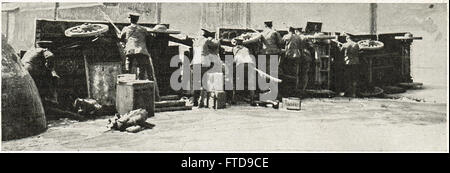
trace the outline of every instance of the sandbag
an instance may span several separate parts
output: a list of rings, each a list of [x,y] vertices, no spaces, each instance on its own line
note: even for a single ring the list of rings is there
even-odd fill
[[[134,126],[139,126],[143,127],[147,126],[146,121],[148,117],[148,112],[144,109],[138,109],[129,112],[124,115],[122,115],[116,114],[114,118],[110,119],[109,120],[107,127],[114,130],[124,131],[128,128]],[[128,131],[136,131],[140,130],[136,127],[134,127],[127,130]]]
[[[78,114],[85,115],[95,115],[101,111],[102,107],[96,100],[92,99],[83,99],[77,98],[74,103],[73,105],[76,110],[77,110]]]
[[[6,38],[2,35],[2,93],[1,103],[2,105],[1,113],[2,125],[2,140],[8,140],[20,138],[38,134],[46,130],[46,118],[42,102],[37,88],[31,76],[20,61],[13,48],[7,43]]]

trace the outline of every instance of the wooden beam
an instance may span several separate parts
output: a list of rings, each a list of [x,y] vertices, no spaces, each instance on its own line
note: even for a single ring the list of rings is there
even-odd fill
[[[376,34],[377,32],[377,4],[375,3],[370,3],[370,34]]]
[[[160,112],[175,111],[181,111],[188,110],[192,110],[192,106],[181,106],[179,107],[167,107],[159,108],[155,108],[155,112],[154,110],[155,113]]]
[[[220,18],[219,20],[220,24],[219,22],[220,26],[218,27],[223,27],[225,23],[224,22],[225,18],[224,15],[225,15],[224,13],[225,9],[224,11],[225,7],[225,3],[218,3],[220,10]]]
[[[155,19],[156,23],[159,23],[157,24],[161,23],[161,9],[162,3],[156,3],[156,12]]]
[[[205,26],[206,18],[206,12],[207,4],[203,3],[201,3],[201,8],[200,23],[200,28],[203,28]]]
[[[6,41],[8,41],[9,31],[9,22],[10,18],[9,20],[10,17],[10,13],[8,12],[6,12],[6,34],[5,32]]]
[[[54,20],[57,20],[58,13],[59,3],[57,2],[55,2],[54,15]]]
[[[182,100],[171,100],[167,101],[161,101],[155,102],[155,108],[159,108],[172,107],[182,107],[186,106],[186,101]]]
[[[246,26],[247,28],[251,28],[251,10],[250,5],[251,5],[250,3],[246,3],[245,10],[246,19],[245,17]]]
[[[82,52],[84,53],[82,53],[83,55],[85,70],[86,82],[87,86],[88,98],[92,98],[91,96],[90,87],[90,83],[89,70],[89,66],[86,53]]]

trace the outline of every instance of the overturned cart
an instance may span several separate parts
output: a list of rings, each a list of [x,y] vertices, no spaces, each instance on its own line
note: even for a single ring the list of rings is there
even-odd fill
[[[383,96],[383,94],[389,94],[403,92],[407,89],[420,88],[423,83],[415,82],[411,76],[410,53],[413,40],[420,40],[422,37],[416,37],[406,31],[402,33],[386,33],[369,35],[352,35],[352,39],[362,47],[360,54],[361,64],[363,69],[362,71],[364,78],[360,82],[363,89],[358,93],[362,97],[366,97]],[[310,31],[302,33],[308,38],[309,50],[313,56],[313,60],[310,65],[309,80],[306,92],[313,97],[331,97],[346,90],[347,86],[346,81],[348,78],[344,72],[346,67],[344,62],[345,56],[344,52],[338,48],[339,46],[334,40],[345,43],[346,37],[343,33],[333,32]],[[254,30],[239,28],[218,28],[218,29],[215,37],[226,41],[242,34],[254,32]],[[261,47],[260,44],[246,45],[255,56]],[[232,53],[221,50],[221,56],[223,60],[225,55]],[[283,81],[280,85],[295,85],[288,81]],[[286,34],[286,31],[279,31],[280,35]],[[291,80],[296,80],[294,75]],[[288,88],[296,88],[292,86]]]
[[[364,61],[366,76],[366,82],[368,86],[373,88],[376,87],[382,88],[386,94],[390,94],[403,92],[407,89],[414,89],[422,87],[422,83],[413,81],[411,74],[411,62],[410,51],[413,40],[419,40],[423,38],[419,37],[414,37],[411,33],[406,32],[402,33],[384,33],[376,35],[360,35],[354,36],[359,40],[367,39],[379,41],[385,45],[382,48],[377,50],[366,50],[361,53],[360,56]]]
[[[117,76],[123,73],[125,68],[125,60],[123,55],[120,51],[116,33],[112,24],[105,21],[100,21],[48,20],[38,19],[36,22],[36,41],[43,40],[53,41],[54,45],[51,49],[56,58],[55,69],[60,76],[57,86],[58,98],[58,104],[53,107],[63,110],[67,110],[75,112],[73,104],[77,98],[88,98],[96,100],[97,102],[110,112],[115,112],[117,85]],[[155,69],[156,78],[160,89],[160,94],[166,102],[162,103],[156,103],[155,112],[166,110],[168,100],[177,100],[180,98],[172,95],[178,95],[178,92],[171,89],[170,84],[170,77],[172,73],[177,68],[169,68],[170,58],[179,54],[179,46],[169,46],[169,38],[168,34],[155,34],[155,36],[146,38],[147,44]],[[106,30],[100,28],[101,32],[93,33],[92,35],[76,36],[76,26],[90,25],[106,26],[110,29]],[[68,37],[66,31],[72,28],[74,29],[75,36]],[[120,29],[130,24],[128,23],[114,23]],[[147,23],[140,25],[152,28],[157,24]],[[163,24],[168,28],[169,24]],[[185,105],[181,106],[177,105],[185,109]]]
[[[383,96],[383,94],[390,94],[404,92],[409,89],[422,87],[422,83],[414,82],[411,76],[410,53],[410,47],[413,40],[420,40],[422,37],[413,37],[411,33],[389,33],[361,35],[352,35],[352,40],[358,43],[360,50],[359,55],[363,78],[360,79],[360,89],[359,96],[364,97]],[[344,52],[339,50],[337,42],[324,41],[315,47],[315,72],[311,74],[314,80],[312,87],[317,86],[319,83],[320,88],[329,89],[337,93],[346,91],[346,81],[348,77],[345,74]],[[335,35],[337,40],[341,42],[345,42],[345,36],[340,33],[325,33],[325,35]]]

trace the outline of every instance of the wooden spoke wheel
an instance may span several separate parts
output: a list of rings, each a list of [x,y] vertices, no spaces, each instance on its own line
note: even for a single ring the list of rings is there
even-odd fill
[[[384,91],[384,90],[378,87],[373,87],[373,88],[362,91],[359,94],[363,97],[379,97],[383,95]]]
[[[109,27],[107,25],[103,24],[94,24],[87,23],[73,27],[70,28],[65,31],[65,35],[68,37],[88,37],[97,36],[108,31],[109,29]]]
[[[381,41],[371,40],[362,40],[358,42],[358,44],[361,50],[376,50],[380,49],[384,47],[384,43],[380,42]]]
[[[383,86],[382,88],[384,91],[384,93],[389,94],[393,94],[402,93],[406,92],[406,89],[402,88],[403,87],[393,86]]]
[[[331,98],[336,96],[336,93],[333,91],[325,89],[308,89],[305,91],[306,93],[309,97],[326,98]]]
[[[406,89],[421,89],[423,87],[423,83],[415,82],[405,82],[403,83],[399,83],[398,86],[403,88]]]

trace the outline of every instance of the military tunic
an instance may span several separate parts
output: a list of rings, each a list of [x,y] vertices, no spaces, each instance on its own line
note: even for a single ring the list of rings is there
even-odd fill
[[[286,58],[293,59],[295,59],[300,58],[301,54],[300,49],[301,40],[299,36],[291,33],[288,33],[290,34],[286,34],[283,38],[283,42],[285,43],[285,51]]]
[[[36,76],[48,75],[50,71],[49,63],[49,59],[55,55],[52,52],[47,49],[43,48],[32,48],[26,52],[21,60],[21,61],[25,68],[30,74],[30,75],[35,77]]]
[[[22,63],[27,71],[29,72],[33,79],[42,99],[49,97],[56,96],[55,82],[52,78],[52,72],[54,72],[54,63],[52,59],[55,56],[52,52],[45,48],[32,48],[26,52],[21,60]],[[57,98],[52,98],[55,99]]]
[[[218,56],[219,52],[219,41],[215,39],[210,39],[203,37],[201,37],[194,40],[193,45],[193,50],[194,56],[192,62],[193,66],[195,64],[200,64],[203,66],[208,66],[211,62],[215,62],[220,61],[220,57]]]
[[[143,54],[147,56],[150,56],[149,51],[148,53],[146,42],[146,38],[149,34],[145,28],[139,25],[135,24],[131,24],[131,25],[124,27],[119,38],[126,39],[125,51],[126,55],[137,54]]]
[[[232,51],[234,56],[234,61],[236,64],[235,72],[233,73],[237,76],[233,79],[236,79],[235,86],[236,84],[237,89],[255,90],[256,88],[256,71],[254,70],[256,66],[255,59],[251,55],[249,49],[241,45],[236,45],[238,46],[233,47]],[[242,70],[243,74],[237,75],[238,70]],[[253,97],[253,93],[251,93],[252,98]],[[244,83],[239,83],[242,82]]]
[[[244,44],[248,44],[260,41],[262,42],[263,46],[260,52],[260,53],[269,55],[272,54],[279,54],[280,52],[280,47],[278,46],[282,45],[282,38],[280,34],[276,31],[272,29],[266,29],[262,32],[258,34],[257,34],[251,38],[243,42]]]

